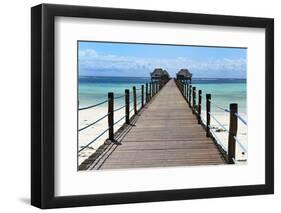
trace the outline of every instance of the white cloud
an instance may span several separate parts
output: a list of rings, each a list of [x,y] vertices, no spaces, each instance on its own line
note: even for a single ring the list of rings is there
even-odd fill
[[[93,49],[85,49],[87,50],[79,51],[79,57],[90,58],[97,57],[98,56],[97,52]]]
[[[144,58],[127,56],[107,55],[102,55],[98,54],[95,50],[91,49],[87,49],[79,52],[79,64],[81,70],[105,72],[106,71],[113,71],[115,70],[122,73],[127,73],[131,71],[139,72],[140,74],[145,73],[151,72],[154,68],[159,67],[166,69],[171,75],[175,75],[178,70],[182,68],[187,68],[196,76],[203,77],[199,75],[214,75],[214,76],[223,74],[227,77],[239,75],[245,78],[246,72],[246,59],[241,58],[235,59],[224,58],[220,59],[210,59],[202,61],[192,59],[187,57],[169,58],[165,59],[165,58],[160,59],[158,58]]]

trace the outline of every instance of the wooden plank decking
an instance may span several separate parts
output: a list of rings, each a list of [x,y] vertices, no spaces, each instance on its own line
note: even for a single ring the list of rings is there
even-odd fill
[[[206,137],[206,133],[203,127],[197,123],[197,119],[181,94],[174,81],[170,80],[162,89],[158,94],[154,96],[153,100],[144,107],[135,118],[131,125],[127,126],[115,136],[118,144],[108,143],[98,150],[98,153],[88,159],[83,165],[84,169],[109,169],[132,168],[155,167],[181,166],[200,165],[208,165],[225,164],[226,162],[222,155],[214,143],[211,138]]]

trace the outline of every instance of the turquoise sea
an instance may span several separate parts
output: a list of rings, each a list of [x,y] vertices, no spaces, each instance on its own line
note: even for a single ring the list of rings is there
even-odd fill
[[[150,81],[150,78],[142,77],[106,77],[84,76],[79,76],[79,87],[78,92],[79,104],[79,108],[89,106],[103,101],[107,99],[108,92],[114,92],[115,98],[124,94],[125,89],[130,89],[131,92],[133,86],[136,86],[137,89],[140,89],[141,85],[146,83]],[[197,91],[201,88],[203,97],[202,104],[202,109],[204,110],[206,92],[212,94],[212,111],[221,112],[221,110],[213,105],[219,106],[223,108],[229,108],[229,103],[238,103],[238,112],[247,114],[246,113],[247,92],[246,79],[237,79],[207,78],[193,78],[192,81],[192,85],[196,87]],[[123,104],[124,99],[116,99],[116,105],[120,105]],[[137,90],[138,94],[140,94],[140,90]]]

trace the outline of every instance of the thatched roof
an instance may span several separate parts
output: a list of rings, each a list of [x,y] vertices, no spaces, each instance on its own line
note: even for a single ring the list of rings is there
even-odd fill
[[[165,70],[163,70],[163,75],[165,75],[169,76],[169,73]]]
[[[185,78],[191,78],[192,76],[192,75],[189,71],[188,69],[182,69],[176,74],[179,76],[181,76]]]
[[[151,74],[150,72],[151,77],[160,77],[164,75],[169,76],[169,73],[165,70],[164,70],[161,68],[156,68]]]
[[[150,72],[151,77],[161,76],[163,72],[163,69],[161,68],[158,68],[154,69],[154,70],[151,74]]]

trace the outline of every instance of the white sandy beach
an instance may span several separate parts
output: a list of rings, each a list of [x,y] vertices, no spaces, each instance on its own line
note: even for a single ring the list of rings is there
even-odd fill
[[[88,144],[104,131],[108,128],[108,121],[106,117],[104,119],[86,129],[85,129],[78,133],[78,148],[79,150],[84,146]],[[92,123],[107,114],[107,103],[100,106],[93,108],[85,110],[80,111],[78,117],[79,121],[78,126],[78,130]],[[78,161],[80,165],[84,160],[85,160],[99,148],[105,141],[108,137],[108,131],[103,134],[103,135],[90,145],[79,153],[79,157]],[[121,110],[114,112],[114,122],[115,122],[122,118],[125,114],[125,108],[122,108]],[[120,128],[124,123],[126,119],[123,119],[114,126],[114,132]],[[122,106],[121,104],[114,106],[114,110]],[[130,109],[132,109],[133,105],[131,102]],[[129,116],[132,117],[133,113],[132,111]]]
[[[222,144],[223,148],[227,150],[228,146],[228,132],[226,131],[211,117],[211,122],[212,130],[217,138]],[[244,124],[238,119],[238,126],[237,137],[238,141],[242,144],[245,149],[247,150],[247,126]],[[228,130],[229,128],[229,113],[221,112],[222,113],[215,112],[213,113],[212,113],[219,122]],[[237,142],[236,144],[236,160],[242,160],[242,161],[247,159],[247,152],[246,154]],[[206,119],[206,113],[202,111],[203,123]],[[246,114],[242,113],[240,113],[241,116],[246,120],[248,119],[247,118]]]

